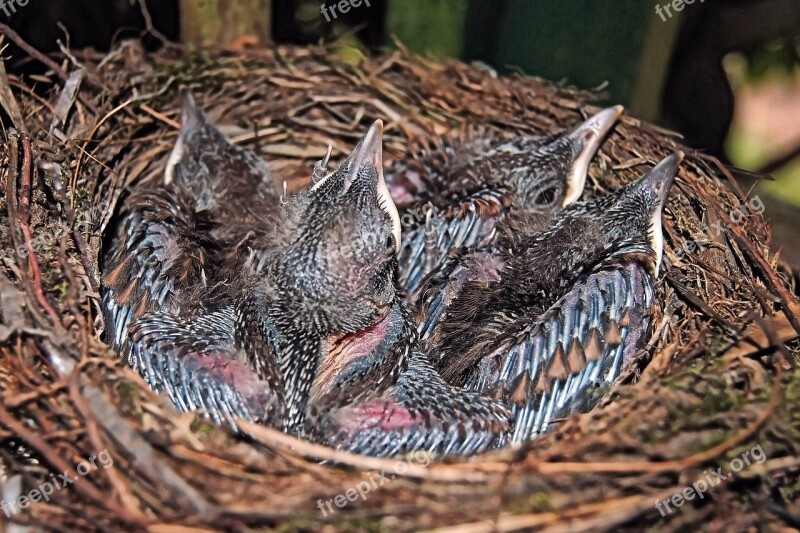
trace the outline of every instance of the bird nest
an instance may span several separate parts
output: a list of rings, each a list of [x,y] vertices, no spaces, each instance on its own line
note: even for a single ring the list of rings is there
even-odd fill
[[[31,63],[45,63],[47,73],[22,78],[0,73],[0,101],[17,130],[8,130],[2,153],[2,229],[0,419],[4,512],[17,522],[57,530],[167,530],[178,525],[199,530],[281,526],[282,530],[412,530],[437,527],[471,531],[571,528],[591,530],[656,525],[672,530],[726,523],[738,530],[762,522],[797,525],[800,460],[800,375],[794,363],[797,325],[796,276],[768,251],[770,235],[760,200],[747,197],[728,170],[712,158],[681,146],[675,135],[625,116],[592,162],[587,194],[604,194],[637,176],[678,148],[687,152],[664,212],[665,258],[649,340],[635,366],[618,380],[595,411],[563,420],[556,430],[524,447],[443,463],[423,454],[388,460],[350,455],[248,423],[239,436],[178,411],[153,392],[107,348],[99,305],[104,239],[129,188],[160,180],[179,127],[178,88],[190,86],[203,108],[233,141],[258,150],[290,188],[302,186],[330,143],[337,158],[347,153],[374,118],[384,119],[386,158],[398,158],[464,122],[537,135],[561,130],[594,112],[597,95],[522,76],[503,78],[462,63],[430,63],[403,51],[371,60],[345,48],[283,48],[262,52],[187,52],[173,47],[150,56],[135,43],[125,43],[108,56],[66,51],[54,61],[28,48]]]

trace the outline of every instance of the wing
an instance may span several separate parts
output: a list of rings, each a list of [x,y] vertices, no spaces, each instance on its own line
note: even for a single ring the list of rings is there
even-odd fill
[[[511,203],[511,197],[505,188],[483,188],[458,200],[454,205],[447,207],[439,207],[428,204],[420,207],[416,217],[422,222],[409,229],[404,229],[401,249],[398,256],[400,285],[410,294],[416,291],[425,276],[440,266],[448,254],[461,248],[474,248],[490,242],[495,235],[498,222]]]
[[[140,374],[154,391],[166,393],[175,406],[184,411],[201,411],[217,424],[226,424],[236,429],[235,418],[269,424],[278,420],[282,416],[280,383],[273,374],[250,365],[234,343],[234,313],[232,306],[188,321],[166,313],[152,313],[131,324],[129,340],[126,344],[124,354],[130,366]]]
[[[109,325],[113,330],[112,345],[118,349],[124,344],[130,322],[152,311],[181,312],[185,303],[184,292],[218,282],[207,268],[209,263],[226,264],[230,261],[209,261],[208,257],[217,253],[221,247],[233,249],[256,229],[266,223],[268,233],[270,222],[264,220],[263,214],[273,211],[278,201],[266,163],[251,151],[232,145],[216,127],[206,119],[190,93],[183,92],[182,127],[166,166],[164,184],[135,193],[128,202],[128,208],[106,265],[104,304]]]
[[[614,382],[622,367],[630,363],[646,334],[653,302],[654,277],[636,262],[615,269],[595,272],[579,283],[536,319],[520,313],[502,315],[487,329],[498,333],[492,353],[482,358],[470,374],[465,385],[470,390],[482,392],[509,406],[514,416],[513,442],[519,442],[546,431],[553,420],[575,412],[589,410],[597,400],[596,387]]]
[[[201,240],[197,230],[199,224],[192,205],[187,205],[171,187],[160,191],[143,191],[130,199],[131,210],[124,220],[119,237],[116,241],[106,267],[104,303],[108,323],[113,330],[112,345],[118,349],[124,344],[128,334],[128,327],[131,322],[149,312],[160,310],[174,313],[180,310],[182,293],[189,288],[204,284],[206,279],[206,255],[209,244]]]
[[[395,385],[380,395],[316,416],[317,437],[332,446],[357,453],[380,456],[390,456],[417,451],[426,451],[444,455],[468,455],[502,445],[510,425],[510,414],[503,406],[480,395],[446,384],[430,365],[425,354],[415,352],[407,371],[402,374]]]
[[[493,247],[487,247],[472,251],[461,250],[447,257],[440,268],[424,279],[418,290],[411,297],[412,306],[418,310],[418,332],[421,341],[435,344],[438,340],[436,333],[439,325],[447,316],[448,308],[458,299],[465,284],[469,284],[471,288],[488,286],[501,281],[500,274],[504,266],[502,255],[496,252]]]

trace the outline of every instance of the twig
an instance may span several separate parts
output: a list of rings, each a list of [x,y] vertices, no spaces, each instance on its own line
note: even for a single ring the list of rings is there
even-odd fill
[[[4,34],[20,48],[33,58],[41,62],[61,78],[62,81],[67,82],[69,78],[68,74],[56,63],[51,59],[37,50],[29,44],[18,34],[6,24],[0,23],[0,33]]]
[[[49,175],[54,186],[54,189],[66,216],[68,224],[72,231],[77,246],[80,253],[81,262],[86,272],[91,289],[97,295],[100,289],[100,281],[91,258],[89,247],[79,228],[75,226],[76,217],[75,213],[66,197],[61,176],[61,167],[55,163],[39,161],[39,168]]]
[[[775,381],[770,400],[764,412],[750,425],[733,437],[709,449],[684,458],[660,462],[545,462],[541,462],[531,459],[525,464],[530,466],[537,472],[544,475],[573,474],[648,473],[659,473],[679,471],[707,462],[723,454],[744,442],[757,432],[774,413],[780,401],[782,386],[781,380],[783,375],[783,366],[777,366]],[[506,463],[480,463],[475,465],[466,465],[478,471],[496,473],[502,473],[506,467]],[[464,465],[454,465],[454,468],[464,467]]]
[[[786,317],[782,317],[776,314],[763,319],[759,317],[759,324],[753,324],[742,333],[740,340],[726,350],[725,359],[730,360],[752,354],[758,353],[771,347],[782,349],[784,343],[796,338],[798,334]],[[791,310],[795,313],[800,314],[800,305],[795,304]],[[764,335],[768,331],[774,332],[774,339],[770,339],[770,335]]]
[[[730,333],[735,334],[739,333],[738,328],[716,312],[699,296],[695,294],[687,287],[678,281],[671,274],[667,273],[664,277],[671,286],[686,300],[708,316],[710,318],[716,321]]]
[[[270,428],[238,419],[237,424],[238,428],[258,443],[270,448],[277,448],[294,454],[328,461],[367,470],[386,470],[393,469],[397,463],[397,459],[385,459],[365,456],[337,450],[297,438]],[[458,482],[481,483],[486,481],[484,474],[466,474],[462,471],[456,471],[446,466],[435,466],[424,467],[412,464],[408,464],[402,476],[444,482]]]
[[[94,126],[85,140],[79,152],[70,186],[71,190],[70,202],[74,203],[74,196],[84,154],[88,154],[87,149],[88,145],[93,139],[100,127],[108,120],[117,113],[134,103],[147,100],[164,93],[175,79],[171,76],[161,89],[156,92],[138,96],[127,100],[110,111]],[[90,154],[86,157],[94,158]]]
[[[100,435],[97,419],[94,416],[87,403],[87,398],[80,393],[79,383],[81,374],[75,372],[70,379],[69,388],[69,396],[86,421],[87,429],[87,434],[95,449],[107,449]],[[106,470],[106,474],[118,494],[122,503],[129,513],[139,521],[147,521],[147,517],[142,512],[136,499],[129,489],[129,482],[123,478],[114,468]]]
[[[486,521],[434,529],[429,533],[475,533],[508,532],[524,530],[550,525],[558,525],[558,530],[581,531],[589,531],[594,529],[568,527],[570,520],[598,516],[599,526],[606,528],[618,525],[647,509],[654,510],[653,501],[671,496],[682,489],[679,485],[661,491],[655,494],[637,495],[601,501],[559,511],[534,514],[508,515],[500,517],[496,522]]]
[[[782,168],[800,155],[800,145],[782,155],[764,164],[753,172],[756,174],[771,174]]]
[[[26,126],[16,98],[11,90],[7,72],[5,68],[5,61],[0,58],[0,103],[6,111],[15,127],[20,131],[27,132],[28,130]]]
[[[139,107],[148,114],[170,126],[172,128],[180,131],[181,127],[180,123],[174,120],[167,117],[163,114],[156,111],[150,107],[145,104],[141,104]]]
[[[29,224],[30,214],[31,177],[32,169],[32,154],[30,138],[26,135],[22,137],[23,153],[22,182],[18,214],[18,222],[23,234],[28,253],[28,265],[35,296],[40,305],[48,315],[57,330],[64,331],[58,314],[50,304],[45,295],[42,286],[42,275],[33,247],[31,231]]]
[[[29,429],[8,411],[4,406],[0,404],[0,423],[13,432],[30,447],[43,457],[46,462],[55,467],[56,471],[65,473],[75,480],[81,477],[70,464],[58,453],[56,449],[41,436]],[[101,509],[107,509],[115,513],[120,519],[125,520],[141,528],[147,523],[133,520],[131,516],[106,494],[101,493],[93,484],[86,482],[75,482],[71,486]]]
[[[138,0],[138,4],[145,23],[145,31],[151,34],[163,44],[167,45],[172,43],[158,30],[153,26],[152,17],[146,5],[145,0]]]
[[[721,217],[737,238],[737,243],[741,245],[748,256],[761,271],[770,290],[777,294],[781,299],[781,306],[783,310],[796,332],[800,333],[800,324],[792,309],[792,305],[797,303],[797,299],[789,292],[775,272],[762,255],[755,248],[753,244],[746,235],[742,235],[742,231],[740,227],[732,222],[726,213],[720,213]]]
[[[713,164],[721,171],[731,185],[738,196],[740,201],[745,202],[747,201],[747,196],[741,188],[738,182],[728,168],[716,157],[697,151],[692,154],[700,159],[711,162]]]
[[[98,422],[106,429],[107,433],[127,451],[133,457],[135,467],[153,481],[159,481],[172,492],[174,498],[173,503],[177,501],[186,501],[194,512],[203,513],[211,512],[213,505],[209,502],[182,477],[164,462],[159,460],[153,447],[137,432],[131,427],[130,423],[121,416],[98,388],[90,383],[87,378],[81,375],[81,383],[87,408]]]
[[[69,81],[69,75],[56,63],[51,59],[37,50],[29,44],[18,34],[6,24],[0,23],[0,33],[4,34],[20,48],[33,58],[41,62],[51,70],[64,82]],[[81,102],[94,114],[97,115],[97,109],[92,103],[84,98],[80,98]]]

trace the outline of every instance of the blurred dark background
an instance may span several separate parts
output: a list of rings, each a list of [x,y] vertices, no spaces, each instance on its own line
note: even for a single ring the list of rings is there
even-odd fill
[[[0,3],[0,22],[8,25],[39,51],[58,51],[58,41],[75,49],[91,47],[105,51],[126,38],[142,38],[148,49],[162,46],[163,39],[201,46],[268,46],[274,43],[314,44],[336,40],[344,53],[351,46],[376,54],[400,44],[434,59],[454,58],[482,63],[501,73],[520,72],[583,88],[598,88],[609,102],[625,104],[631,114],[682,133],[686,143],[716,156],[737,167],[773,175],[775,182],[744,178],[744,185],[767,201],[767,214],[775,220],[776,234],[790,256],[800,264],[800,22],[800,0],[410,0],[29,0],[24,7],[16,0]],[[3,51],[11,70],[33,73],[40,65],[18,59],[25,56],[10,45]]]

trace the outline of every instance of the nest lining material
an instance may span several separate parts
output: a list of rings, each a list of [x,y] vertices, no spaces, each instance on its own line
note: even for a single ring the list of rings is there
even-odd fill
[[[625,116],[601,149],[590,170],[589,194],[602,194],[619,187],[677,149],[688,152],[664,213],[665,253],[650,340],[637,367],[630,370],[592,413],[567,419],[558,430],[519,450],[504,450],[462,462],[433,462],[426,455],[392,461],[344,454],[261,427],[242,424],[249,438],[237,438],[189,414],[178,413],[113,356],[102,340],[103,326],[98,304],[101,267],[97,260],[116,208],[133,185],[160,179],[178,129],[178,86],[190,86],[209,116],[233,139],[262,153],[274,175],[294,189],[307,183],[313,164],[332,143],[334,159],[347,153],[373,119],[384,118],[386,158],[400,157],[462,123],[537,134],[558,131],[593,113],[596,96],[525,77],[496,78],[464,63],[433,64],[402,51],[378,59],[364,59],[338,49],[279,48],[268,52],[187,52],[174,48],[149,56],[130,41],[108,56],[74,52],[41,76],[22,78],[0,73],[0,101],[18,130],[7,134],[2,163],[3,274],[1,278],[0,451],[5,468],[4,499],[27,493],[56,471],[77,477],[76,464],[106,449],[114,462],[12,518],[47,529],[164,531],[172,527],[237,530],[260,525],[296,530],[340,529],[399,530],[452,526],[468,531],[569,528],[604,529],[659,524],[669,531],[724,522],[738,529],[765,522],[778,527],[797,523],[800,417],[791,406],[800,396],[800,374],[794,366],[796,327],[795,275],[768,252],[769,228],[726,169],[710,158],[679,145],[674,135]],[[653,505],[757,445],[768,459],[747,467],[704,497],[663,516]],[[366,481],[376,488],[328,514],[318,506]],[[750,205],[747,218],[732,214]],[[70,75],[80,63],[83,74]]]

